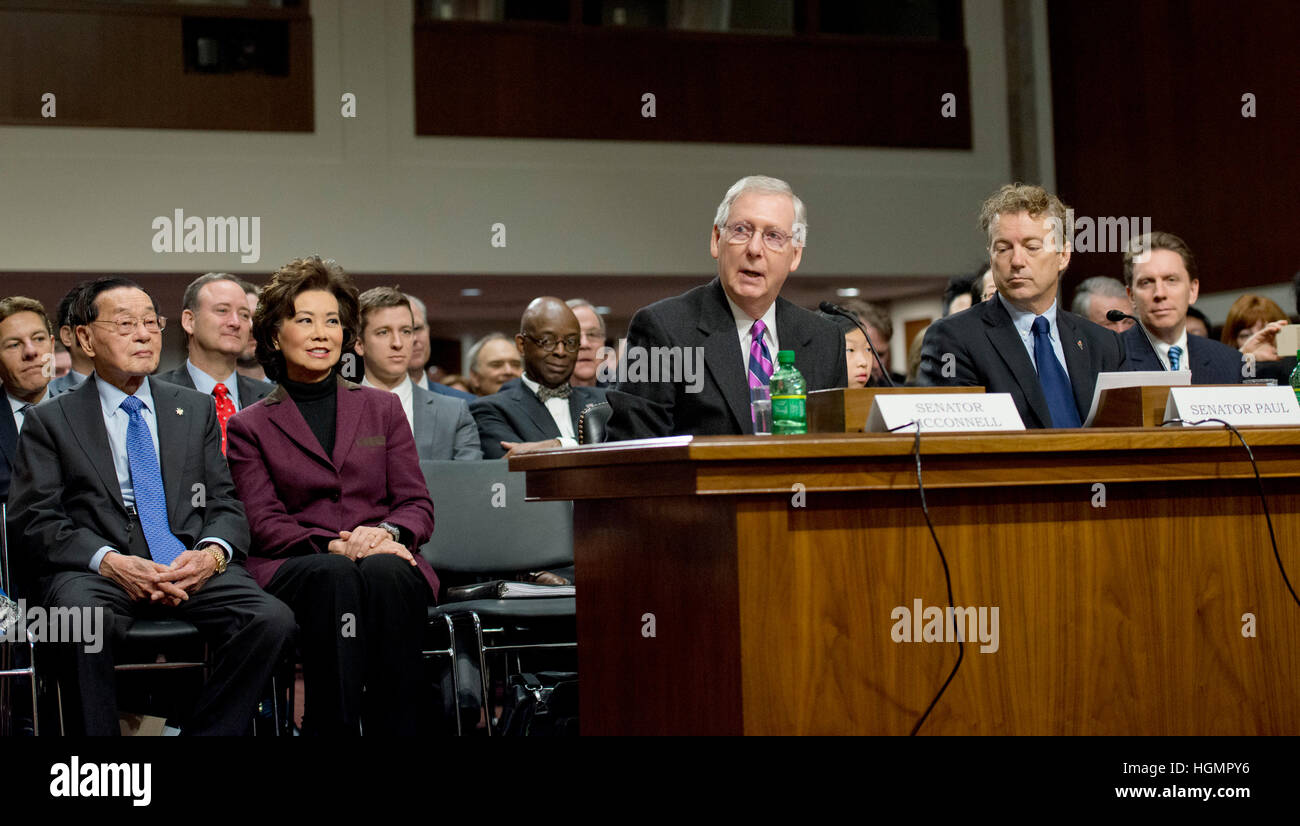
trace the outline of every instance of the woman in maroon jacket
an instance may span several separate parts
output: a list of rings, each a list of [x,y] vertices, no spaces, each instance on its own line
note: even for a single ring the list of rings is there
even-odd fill
[[[247,567],[261,586],[293,608],[300,630],[300,646],[307,683],[304,734],[356,734],[362,721],[366,734],[415,734],[421,714],[421,639],[426,621],[426,607],[438,589],[433,571],[415,550],[433,534],[434,515],[410,429],[397,396],[343,380],[334,370],[354,340],[358,315],[357,290],[338,265],[313,258],[295,260],[278,270],[262,293],[253,324],[258,359],[279,386],[263,400],[242,410],[228,422],[228,458],[238,495],[245,505],[253,539]]]

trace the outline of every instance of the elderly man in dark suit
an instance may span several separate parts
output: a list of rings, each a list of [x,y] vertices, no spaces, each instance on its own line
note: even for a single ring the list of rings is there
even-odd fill
[[[1006,185],[984,202],[979,221],[989,240],[990,263],[998,295],[933,323],[924,336],[918,382],[919,386],[984,386],[989,393],[1010,393],[1027,428],[1078,428],[1088,414],[1098,372],[1126,370],[1124,348],[1118,334],[1058,307],[1058,283],[1071,258],[1065,234],[1066,207],[1057,197],[1036,186]]]
[[[180,323],[187,337],[188,358],[179,368],[156,375],[158,379],[196,390],[214,399],[222,436],[222,452],[226,451],[226,430],[229,419],[237,412],[255,403],[271,392],[273,385],[237,374],[237,362],[251,338],[251,317],[244,289],[234,276],[224,273],[207,273],[191,282],[184,291]]]
[[[1186,243],[1172,233],[1154,232],[1135,239],[1124,255],[1124,283],[1139,323],[1122,333],[1130,370],[1190,370],[1193,384],[1241,384],[1245,374],[1243,356],[1239,351],[1211,339],[1187,334],[1187,312],[1198,296],[1199,286],[1195,259]]]
[[[524,359],[524,376],[506,382],[497,393],[477,399],[469,406],[479,430],[484,458],[494,459],[533,449],[576,445],[580,416],[585,406],[604,400],[605,390],[592,387],[574,387],[570,383],[581,341],[580,325],[575,315],[563,300],[553,297],[539,297],[530,302],[521,320],[521,331],[514,340]]]
[[[663,375],[664,371],[652,371],[641,380],[630,374],[609,397],[612,412],[607,441],[684,434],[717,435],[754,433],[749,388],[769,382],[780,350],[794,350],[796,368],[805,376],[808,391],[845,386],[847,372],[844,339],[834,324],[779,297],[787,276],[799,267],[806,242],[806,209],[784,180],[752,175],[733,184],[716,211],[709,251],[717,261],[718,278],[679,296],[654,303],[634,314],[627,337],[626,358],[671,353],[677,363],[701,368],[702,375]]]
[[[95,373],[77,389],[29,410],[19,443],[10,504],[10,532],[47,605],[103,609],[111,638],[138,617],[173,616],[195,624],[210,642],[213,668],[191,717],[181,726],[184,734],[241,734],[249,728],[254,708],[295,626],[287,606],[260,590],[243,566],[249,540],[248,524],[220,452],[220,434],[213,405],[202,394],[147,378],[157,368],[163,323],[150,296],[128,279],[105,277],[85,290],[77,337],[94,362]],[[79,696],[85,734],[113,734],[118,732],[112,644],[97,653],[85,644],[72,646],[76,679],[63,686]]]

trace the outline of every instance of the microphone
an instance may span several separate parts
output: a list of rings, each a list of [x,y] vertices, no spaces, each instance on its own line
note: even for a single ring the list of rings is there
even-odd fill
[[[888,367],[879,356],[875,349],[870,336],[868,332],[856,315],[829,301],[822,301],[818,308],[824,313],[844,316],[852,321],[863,333],[868,346],[881,370],[883,376],[890,387],[897,387],[890,374]]]
[[[1112,323],[1116,323],[1125,319],[1131,319],[1143,333],[1150,345],[1153,352],[1157,351],[1156,350],[1155,344],[1152,340],[1150,334],[1138,318],[1134,316],[1117,309],[1110,309],[1106,315],[1106,319]],[[1171,368],[1165,367],[1165,371],[1171,371]],[[1161,362],[1162,366],[1165,364]]]

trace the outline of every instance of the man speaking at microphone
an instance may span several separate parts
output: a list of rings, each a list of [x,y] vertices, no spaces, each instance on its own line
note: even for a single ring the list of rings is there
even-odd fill
[[[1139,323],[1122,333],[1130,370],[1191,370],[1193,384],[1239,384],[1243,378],[1243,358],[1240,352],[1212,339],[1188,335],[1186,328],[1188,308],[1197,301],[1199,287],[1195,258],[1186,243],[1180,237],[1164,232],[1155,232],[1136,238],[1123,256],[1125,286],[1133,303]]]

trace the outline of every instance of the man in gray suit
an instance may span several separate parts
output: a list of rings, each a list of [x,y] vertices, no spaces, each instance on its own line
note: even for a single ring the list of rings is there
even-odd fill
[[[69,372],[52,380],[48,386],[48,398],[54,398],[79,386],[90,374],[94,368],[92,360],[79,345],[75,332],[75,327],[82,322],[73,318],[73,310],[78,304],[78,297],[90,282],[81,282],[75,286],[63,297],[58,306],[56,322],[57,326],[56,334],[69,354],[71,365]]]
[[[180,324],[186,335],[188,355],[186,362],[176,369],[158,374],[157,379],[204,393],[213,399],[217,410],[224,454],[226,422],[236,412],[259,401],[274,389],[274,385],[237,374],[237,362],[251,335],[251,318],[243,286],[232,274],[208,273],[192,281],[185,290]]]
[[[394,392],[399,398],[413,431],[420,460],[479,460],[483,458],[477,428],[466,403],[462,400],[430,391],[416,385],[409,375],[415,321],[409,298],[392,287],[376,287],[362,293],[359,298],[360,312],[360,330],[355,348],[364,363],[365,376],[360,384]]]

